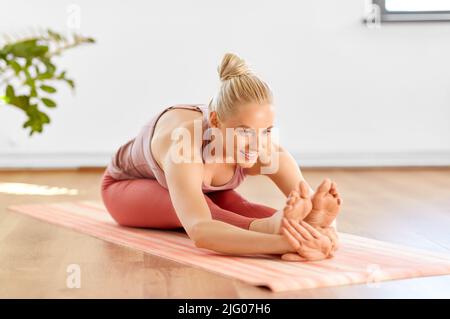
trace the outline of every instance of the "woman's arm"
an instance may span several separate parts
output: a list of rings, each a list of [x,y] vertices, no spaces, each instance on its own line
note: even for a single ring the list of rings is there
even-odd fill
[[[224,253],[235,254],[258,254],[263,253],[282,254],[294,251],[285,237],[281,235],[267,234],[257,232],[243,229],[227,223],[212,219],[210,211],[202,191],[202,185],[204,173],[204,165],[201,160],[199,161],[195,149],[191,149],[191,153],[184,162],[177,163],[173,158],[179,151],[179,145],[174,144],[169,150],[163,161],[163,167],[169,191],[173,206],[180,221],[190,238],[194,241],[196,246],[213,250]]]
[[[211,220],[197,223],[194,227],[194,231],[196,239],[195,243],[197,247],[209,249],[223,253],[232,254],[284,254],[290,252],[297,252],[289,243],[285,237],[281,235],[262,233],[243,229],[221,221],[215,220]]]

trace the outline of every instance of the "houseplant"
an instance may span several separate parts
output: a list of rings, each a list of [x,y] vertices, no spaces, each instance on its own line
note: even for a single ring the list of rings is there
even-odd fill
[[[51,122],[45,108],[54,108],[58,105],[51,95],[56,93],[55,83],[62,82],[66,84],[74,91],[75,85],[74,80],[68,77],[66,70],[60,70],[54,62],[54,58],[68,50],[84,44],[94,43],[95,39],[74,33],[67,36],[48,29],[39,31],[33,30],[31,36],[20,37],[16,38],[6,35],[4,37],[6,43],[0,46],[0,96],[1,104],[10,105],[25,113],[26,119],[22,126],[29,131],[30,136],[36,133],[42,133],[44,126]]]

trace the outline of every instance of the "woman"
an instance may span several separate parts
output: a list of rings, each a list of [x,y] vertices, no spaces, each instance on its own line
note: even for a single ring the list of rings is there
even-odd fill
[[[286,150],[273,141],[271,132],[274,119],[274,113],[272,93],[268,85],[257,77],[237,55],[226,53],[218,70],[222,84],[215,98],[207,105],[175,105],[164,109],[143,127],[137,136],[120,147],[105,170],[102,182],[102,197],[106,208],[117,223],[124,226],[166,229],[183,228],[196,246],[230,254],[280,254],[284,260],[318,260],[330,257],[337,248],[337,237],[333,222],[338,214],[341,202],[335,183],[325,178],[315,193],[306,183],[296,162]],[[259,174],[268,176],[287,197],[286,206],[279,210],[248,201],[234,190],[246,176]]]

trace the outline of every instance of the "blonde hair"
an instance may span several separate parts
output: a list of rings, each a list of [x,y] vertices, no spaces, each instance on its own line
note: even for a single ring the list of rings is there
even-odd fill
[[[217,70],[219,74],[221,82],[221,86],[215,97],[209,103],[208,107],[210,112],[216,110],[219,120],[224,120],[235,113],[240,105],[247,103],[270,104],[273,102],[273,95],[271,90],[267,83],[258,78],[250,69],[244,60],[232,53],[226,53],[223,58],[221,63]]]

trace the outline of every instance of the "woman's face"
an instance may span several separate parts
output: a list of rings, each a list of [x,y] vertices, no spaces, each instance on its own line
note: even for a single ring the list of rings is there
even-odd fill
[[[222,122],[218,121],[215,113],[211,116],[212,124],[219,129],[224,139],[223,148],[224,157],[232,157],[235,163],[245,168],[253,166],[259,157],[270,148],[271,140],[271,130],[273,126],[275,114],[272,104],[261,104],[251,103],[238,106],[238,112]]]

